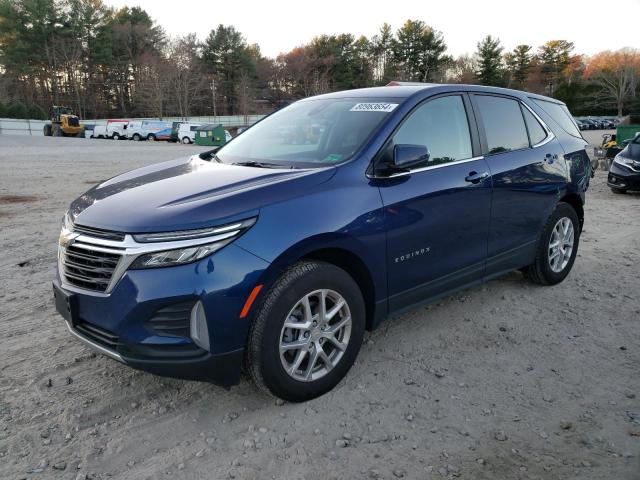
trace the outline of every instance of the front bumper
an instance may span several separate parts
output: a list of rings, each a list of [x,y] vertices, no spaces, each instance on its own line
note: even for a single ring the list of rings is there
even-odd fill
[[[68,330],[74,337],[95,351],[133,368],[161,376],[192,380],[207,381],[227,388],[239,382],[244,349],[217,355],[213,355],[208,352],[195,358],[157,358],[141,357],[135,358],[120,354],[118,351],[106,348],[81,333],[69,323],[65,321]]]
[[[192,264],[163,268],[127,271],[109,294],[101,294],[62,284],[59,274],[54,284],[54,293],[70,299],[72,314],[56,303],[71,334],[91,348],[131,367],[164,376],[207,381],[227,387],[238,383],[251,315],[239,319],[245,301],[268,265],[265,261],[231,244],[212,255]],[[204,348],[196,344],[190,337],[188,313],[195,302],[202,302],[209,336],[209,344]]]
[[[609,187],[627,190],[640,190],[640,172],[632,170],[633,169],[621,166],[614,162],[613,162],[608,173],[607,184]]]

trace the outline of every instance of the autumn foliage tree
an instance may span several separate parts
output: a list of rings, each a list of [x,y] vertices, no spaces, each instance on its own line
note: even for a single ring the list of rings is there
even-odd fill
[[[625,48],[615,51],[607,51],[601,52],[590,58],[585,68],[585,77],[599,87],[599,94],[603,101],[611,103],[617,108],[618,117],[623,114],[624,108],[631,99],[636,96],[640,74],[640,50]]]

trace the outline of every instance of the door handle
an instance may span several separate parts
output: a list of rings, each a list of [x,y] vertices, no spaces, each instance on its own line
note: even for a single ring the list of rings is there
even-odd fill
[[[549,164],[552,164],[558,158],[557,154],[553,154],[549,153],[545,155],[545,162]]]
[[[482,180],[488,177],[489,173],[485,171],[486,172],[479,173],[475,171],[471,171],[473,172],[469,172],[468,176],[465,177],[465,181],[475,184],[479,183]]]

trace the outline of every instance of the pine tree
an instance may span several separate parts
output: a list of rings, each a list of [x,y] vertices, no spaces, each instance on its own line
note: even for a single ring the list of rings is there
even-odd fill
[[[511,77],[510,87],[521,89],[525,87],[526,82],[530,69],[531,71],[533,56],[529,53],[532,47],[528,45],[517,45],[512,52],[505,54],[504,59],[510,73]]]
[[[477,65],[476,76],[480,84],[494,86],[504,86],[504,71],[502,63],[502,53],[503,49],[498,38],[493,38],[490,34],[477,44],[476,61]]]

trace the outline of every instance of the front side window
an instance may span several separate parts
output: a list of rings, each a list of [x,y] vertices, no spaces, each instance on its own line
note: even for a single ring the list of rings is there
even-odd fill
[[[477,95],[476,97],[485,132],[489,154],[494,154],[517,150],[529,147],[529,141],[521,109],[518,101],[501,97],[482,95]]]
[[[344,98],[330,98],[297,102],[273,114],[255,125],[216,152],[219,161],[231,164],[258,162],[267,166],[284,166],[296,168],[329,166],[343,162],[352,157],[383,121],[399,105],[400,99]]]
[[[426,146],[429,152],[429,157],[424,166],[434,165],[467,159],[473,157],[471,138],[467,116],[462,97],[458,95],[437,98],[425,103],[412,112],[393,136],[390,143],[385,150],[385,161],[390,163],[394,145],[404,144]]]

